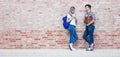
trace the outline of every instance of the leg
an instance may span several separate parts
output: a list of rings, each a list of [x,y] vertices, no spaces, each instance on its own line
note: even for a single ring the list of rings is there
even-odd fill
[[[90,25],[88,29],[89,30],[89,34],[90,44],[94,43],[94,34],[93,36],[94,32],[94,28],[95,29],[94,25]]]
[[[83,35],[83,39],[88,43],[90,44],[90,41],[88,37],[89,34],[88,27],[87,25]]]
[[[78,40],[78,36],[75,28],[74,29],[74,39],[73,43],[74,43]]]
[[[74,31],[72,26],[70,25],[68,29],[69,29],[70,34],[70,38],[69,42],[72,43],[73,43],[73,39],[75,39],[73,37]]]
[[[90,49],[88,50],[93,51],[94,47],[94,35],[93,35],[95,27],[93,26],[95,25],[90,25],[88,31],[89,29],[89,33],[90,45]]]
[[[76,50],[73,48],[74,38],[74,26],[70,25],[69,27],[70,37],[70,42],[69,40],[70,44],[69,47],[71,51]]]

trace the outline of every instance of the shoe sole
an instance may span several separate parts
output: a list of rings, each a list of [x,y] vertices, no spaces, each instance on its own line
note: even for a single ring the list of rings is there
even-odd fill
[[[71,46],[70,48],[70,44],[69,47],[70,51],[72,51]]]

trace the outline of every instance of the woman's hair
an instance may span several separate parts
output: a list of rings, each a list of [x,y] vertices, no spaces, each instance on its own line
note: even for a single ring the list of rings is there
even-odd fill
[[[75,7],[73,6],[71,6],[69,12],[70,14],[74,9],[75,11]]]

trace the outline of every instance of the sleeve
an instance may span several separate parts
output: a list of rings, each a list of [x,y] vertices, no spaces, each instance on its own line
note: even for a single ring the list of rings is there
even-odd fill
[[[94,20],[96,20],[96,18],[94,14],[92,12],[91,15]]]
[[[67,13],[67,18],[71,18],[72,17],[68,14]]]
[[[70,14],[67,14],[67,19],[70,19],[71,21],[71,17]]]

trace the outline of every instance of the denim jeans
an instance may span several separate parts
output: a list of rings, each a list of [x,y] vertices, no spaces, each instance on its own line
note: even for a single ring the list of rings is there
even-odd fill
[[[70,33],[70,38],[69,42],[74,44],[78,39],[78,35],[77,35],[75,26],[74,25],[70,25],[68,29]]]
[[[95,27],[94,24],[90,24],[92,25],[86,26],[86,28],[83,35],[83,39],[88,43],[89,43],[90,46],[93,42],[94,44],[94,34],[93,36],[94,32]]]

